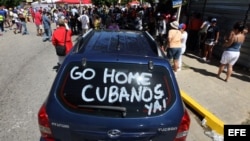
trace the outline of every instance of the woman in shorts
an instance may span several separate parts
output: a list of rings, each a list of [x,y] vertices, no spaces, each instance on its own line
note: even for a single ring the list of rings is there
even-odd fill
[[[221,63],[219,67],[218,74],[217,74],[220,79],[220,76],[225,67],[227,67],[227,70],[226,77],[224,80],[227,82],[232,73],[233,69],[233,66],[237,61],[240,55],[240,49],[242,44],[244,43],[245,39],[245,33],[244,31],[245,27],[243,23],[244,22],[238,22],[233,26],[233,30],[231,32],[229,37],[225,42],[223,46],[225,49],[223,52],[220,62]]]
[[[181,40],[182,34],[180,30],[179,29],[179,23],[176,21],[174,21],[170,23],[171,28],[170,29],[168,33],[168,41],[167,56],[169,60],[173,60],[173,69],[175,73],[176,73],[179,67],[179,59],[181,55],[182,45]]]

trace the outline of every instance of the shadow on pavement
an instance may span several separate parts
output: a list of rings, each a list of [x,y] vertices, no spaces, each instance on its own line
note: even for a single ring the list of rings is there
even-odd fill
[[[57,73],[60,67],[60,64],[56,64],[58,65],[53,66],[53,71],[54,69]]]
[[[244,67],[237,64],[233,66],[233,72],[231,76],[232,77],[234,77],[243,81],[250,82],[250,71],[248,70]],[[185,53],[184,55],[192,59],[194,59],[201,63],[207,63],[208,65],[212,65],[218,67],[219,67],[220,64],[219,59],[218,57],[213,57],[212,61],[209,63],[206,62],[201,59],[201,57],[200,57],[195,54],[189,53]],[[217,77],[217,72],[208,72],[204,67],[204,69],[192,67],[190,67],[188,68],[192,69],[196,72],[200,73],[204,75],[209,76]],[[225,70],[224,73],[226,73]]]
[[[203,69],[192,67],[188,67],[191,69],[195,72],[197,72],[206,76],[217,77],[217,73],[216,75],[213,71],[213,73],[206,70],[207,69]]]
[[[240,75],[239,73],[237,74],[233,73],[232,76],[233,77],[234,77],[243,81],[250,82],[250,77],[246,75],[241,73]]]

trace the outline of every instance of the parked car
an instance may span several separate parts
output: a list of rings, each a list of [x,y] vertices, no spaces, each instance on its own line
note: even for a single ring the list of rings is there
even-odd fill
[[[104,30],[99,31],[95,30],[91,30],[78,39],[72,50],[67,56],[59,69],[47,98],[38,113],[38,121],[41,134],[40,141],[185,141],[188,134],[190,122],[189,115],[183,102],[177,82],[171,66],[164,53],[153,38],[146,31],[134,31],[122,30],[118,31]]]

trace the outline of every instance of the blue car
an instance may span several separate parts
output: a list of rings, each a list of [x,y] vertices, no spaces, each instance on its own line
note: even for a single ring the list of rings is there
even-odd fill
[[[145,31],[134,31],[122,30],[118,31],[104,30],[91,30],[79,38],[71,51],[67,56],[59,69],[48,96],[38,112],[38,121],[41,134],[40,141],[185,141],[188,134],[190,122],[189,115],[183,102],[177,82],[171,66],[164,53],[153,38]]]

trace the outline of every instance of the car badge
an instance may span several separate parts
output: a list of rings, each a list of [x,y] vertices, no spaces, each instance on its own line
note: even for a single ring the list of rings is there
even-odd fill
[[[117,129],[111,129],[113,130],[109,130],[107,133],[107,135],[111,138],[115,138],[120,136],[121,135],[121,131]]]

